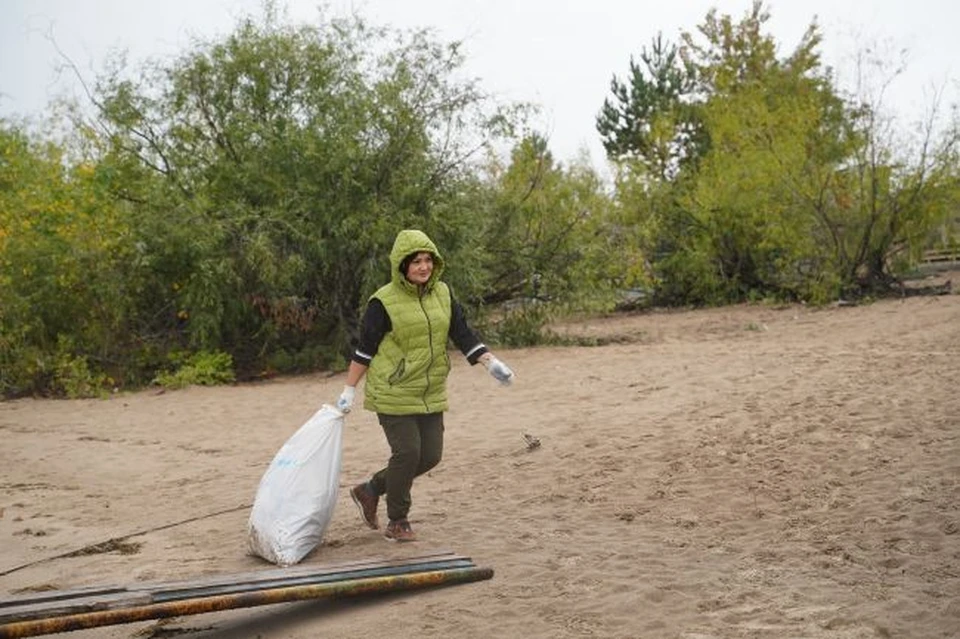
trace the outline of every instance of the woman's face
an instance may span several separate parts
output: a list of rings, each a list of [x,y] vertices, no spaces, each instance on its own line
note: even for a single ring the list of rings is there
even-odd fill
[[[409,264],[405,276],[411,283],[418,285],[424,285],[429,280],[433,270],[433,257],[431,253],[427,252],[420,252],[414,257]]]

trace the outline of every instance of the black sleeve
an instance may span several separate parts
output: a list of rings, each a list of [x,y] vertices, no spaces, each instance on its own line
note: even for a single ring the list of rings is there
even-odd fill
[[[451,306],[452,314],[449,332],[449,337],[467,359],[471,365],[476,364],[479,357],[488,351],[487,347],[481,342],[479,337],[468,324],[463,308],[451,294]]]
[[[377,353],[384,336],[391,330],[392,326],[388,313],[379,299],[373,297],[368,304],[361,321],[360,338],[356,349],[351,360],[369,367],[372,359]]]

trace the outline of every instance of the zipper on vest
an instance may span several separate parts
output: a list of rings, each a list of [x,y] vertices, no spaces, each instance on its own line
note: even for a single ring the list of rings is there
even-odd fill
[[[429,411],[429,406],[427,402],[427,398],[430,391],[431,381],[429,375],[434,362],[434,354],[432,330],[432,324],[429,316],[423,303],[423,296],[426,292],[422,289],[418,295],[418,301],[426,319],[428,332],[428,338],[429,360],[425,372],[426,380],[426,384],[422,399],[425,409]]]

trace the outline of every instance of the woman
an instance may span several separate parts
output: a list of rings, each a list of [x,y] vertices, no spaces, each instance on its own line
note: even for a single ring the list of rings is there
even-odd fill
[[[482,363],[497,380],[506,385],[512,382],[514,373],[491,353],[467,324],[462,308],[441,280],[445,263],[435,245],[425,233],[417,230],[403,230],[397,236],[390,254],[391,281],[371,295],[362,320],[360,340],[348,369],[346,385],[336,404],[343,413],[351,411],[357,383],[366,375],[364,408],[376,412],[392,452],[386,467],[373,474],[370,480],[352,488],[350,493],[367,527],[379,529],[377,512],[380,496],[386,495],[388,522],[383,535],[390,541],[412,541],[417,538],[408,521],[413,480],[437,465],[442,457],[444,423],[443,414],[448,407],[446,382],[451,365],[446,348],[449,337],[471,364]]]

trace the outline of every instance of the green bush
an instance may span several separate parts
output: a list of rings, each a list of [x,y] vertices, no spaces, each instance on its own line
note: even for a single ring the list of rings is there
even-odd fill
[[[52,388],[55,392],[60,393],[71,399],[95,397],[102,398],[108,396],[107,386],[110,379],[103,373],[91,371],[86,358],[65,354],[61,354],[56,361]]]
[[[491,343],[508,347],[520,347],[540,345],[551,342],[549,332],[545,328],[549,318],[548,312],[544,304],[524,304],[519,307],[506,310],[500,319],[491,323],[485,333],[485,339]]]
[[[193,385],[204,385],[211,386],[232,383],[236,379],[231,355],[223,352],[200,351],[196,353],[188,354],[179,353],[171,356],[176,368],[172,371],[162,372],[154,379],[154,383],[166,388],[175,389]]]
[[[345,371],[349,363],[343,354],[319,344],[311,344],[297,350],[281,348],[267,356],[262,376],[269,376],[275,374],[294,374],[315,371],[319,367],[333,371]]]

